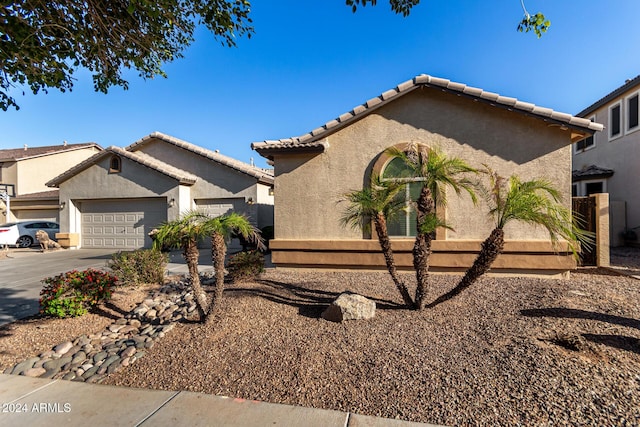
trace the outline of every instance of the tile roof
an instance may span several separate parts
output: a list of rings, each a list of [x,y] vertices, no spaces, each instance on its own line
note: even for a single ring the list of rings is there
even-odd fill
[[[54,199],[58,199],[59,195],[59,190],[55,189],[56,190],[52,190],[34,193],[23,194],[15,196],[12,200],[31,200]]]
[[[619,87],[594,103],[577,114],[578,117],[583,117],[592,113],[601,107],[614,100],[626,92],[633,89],[638,86],[640,86],[640,74],[634,78],[626,81],[625,84]]]
[[[508,109],[572,128],[578,131],[575,140],[581,139],[587,135],[603,129],[602,125],[582,118],[559,112],[515,99],[456,82],[423,74],[406,81],[376,97],[375,97],[304,135],[292,138],[251,143],[251,147],[264,157],[271,158],[274,153],[284,151],[297,151],[320,152],[328,147],[328,142],[322,139],[331,133],[368,114],[380,107],[420,87],[431,87],[487,103],[494,106]]]
[[[123,157],[175,179],[182,184],[191,185],[196,182],[197,177],[192,174],[160,161],[143,153],[130,152],[118,147],[111,146],[78,164],[45,184],[50,187],[55,187],[66,180],[99,161],[107,156],[114,154]]]
[[[257,167],[251,165],[221,154],[198,146],[171,136],[158,132],[153,133],[144,137],[127,147],[126,151],[135,152],[141,147],[154,139],[157,139],[166,142],[214,161],[220,164],[256,178],[260,182],[268,184],[273,184],[274,180],[274,174],[272,170],[265,169]]]
[[[580,170],[572,170],[572,179],[575,181],[579,181],[587,179],[605,178],[613,175],[615,170],[603,168],[595,165],[591,165]]]
[[[13,149],[0,149],[0,161],[14,161],[60,153],[63,152],[76,150],[89,147],[95,147],[101,150],[102,149],[97,143],[80,143],[78,144],[71,144],[50,146],[36,147],[17,148]]]

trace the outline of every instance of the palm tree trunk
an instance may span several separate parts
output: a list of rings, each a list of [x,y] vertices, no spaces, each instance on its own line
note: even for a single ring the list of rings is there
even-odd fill
[[[379,213],[374,217],[374,222],[380,246],[385,259],[386,265],[394,283],[401,295],[405,304],[409,307],[414,307],[414,302],[411,297],[405,284],[399,277],[397,273],[397,268],[395,262],[391,245],[387,230],[386,220],[383,214]]]
[[[198,267],[199,253],[197,246],[197,241],[191,240],[184,246],[183,255],[188,267],[189,275],[197,306],[201,321],[204,321],[207,310],[207,299],[206,294],[203,289],[200,282]]]
[[[226,251],[227,251],[225,239],[223,235],[219,233],[212,233],[212,257],[215,274],[215,288],[208,311],[207,324],[213,321],[215,312],[219,309],[220,302],[224,291],[224,274]]]
[[[435,204],[430,191],[428,187],[423,187],[416,203],[417,223],[417,231],[416,238],[413,250],[413,262],[416,273],[417,284],[415,298],[415,308],[420,310],[424,308],[428,285],[429,258],[431,254],[431,242],[433,238],[431,233],[423,233],[421,229],[426,217],[434,212],[435,208]]]
[[[495,228],[488,238],[482,243],[480,252],[472,265],[467,271],[464,276],[455,288],[440,297],[428,306],[431,307],[448,300],[454,297],[470,286],[480,277],[487,272],[500,253],[502,253],[504,246],[504,231],[500,228]]]

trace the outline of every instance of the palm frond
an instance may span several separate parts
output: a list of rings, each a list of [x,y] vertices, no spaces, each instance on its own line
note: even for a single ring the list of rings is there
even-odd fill
[[[566,240],[571,250],[576,256],[580,245],[587,246],[591,244],[592,234],[581,229],[578,225],[577,218],[572,215],[572,211],[561,204],[561,194],[550,181],[543,179],[535,179],[524,181],[514,174],[507,180],[485,165],[490,184],[489,188],[484,190],[483,194],[489,207],[489,214],[495,221],[496,228],[503,229],[511,220],[545,228],[549,234],[549,238],[554,245],[562,239]]]
[[[423,186],[427,187],[431,192],[433,199],[437,206],[443,206],[447,204],[446,191],[448,187],[452,188],[458,196],[465,191],[476,205],[477,201],[476,191],[478,186],[476,181],[469,178],[469,174],[477,174],[478,170],[470,166],[463,160],[457,157],[449,157],[438,147],[429,147],[413,142],[404,151],[394,147],[387,149],[386,153],[391,156],[402,160],[411,172],[410,178],[419,179]],[[410,177],[400,177],[401,179]]]
[[[434,232],[439,228],[444,228],[453,231],[455,231],[452,226],[451,226],[443,219],[438,217],[436,213],[430,213],[424,217],[423,221],[420,225],[420,232],[426,234]]]
[[[371,219],[378,214],[383,214],[388,221],[392,221],[404,212],[405,206],[404,198],[402,196],[406,183],[390,180],[383,180],[377,175],[373,175],[371,179],[370,186],[361,190],[354,190],[343,195],[341,202],[347,202],[347,206],[344,210],[340,220],[343,225],[354,229],[360,229],[370,233],[371,230]]]

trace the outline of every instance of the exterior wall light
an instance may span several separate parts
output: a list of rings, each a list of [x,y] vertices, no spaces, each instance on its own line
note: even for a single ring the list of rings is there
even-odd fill
[[[59,210],[63,210],[65,208],[66,204],[66,202],[64,201],[62,201],[59,206]]]
[[[168,204],[169,209],[170,208],[173,208],[175,205],[175,199],[173,198],[171,198]]]

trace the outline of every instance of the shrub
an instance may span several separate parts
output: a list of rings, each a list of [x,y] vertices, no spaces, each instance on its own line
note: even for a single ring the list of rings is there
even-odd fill
[[[255,251],[240,252],[230,257],[227,268],[231,281],[238,281],[255,279],[260,273],[264,271],[264,267],[265,263],[263,254],[254,250]]]
[[[90,269],[82,271],[71,271],[52,277],[47,278],[42,281],[45,285],[40,293],[40,313],[57,317],[74,317],[86,314],[89,308],[93,307],[99,303],[110,299],[112,287],[116,284],[117,278],[113,275],[99,270]]]
[[[113,255],[108,267],[118,276],[120,285],[138,285],[146,283],[163,283],[165,270],[168,262],[168,255],[157,250],[136,250],[129,252],[119,252]]]

